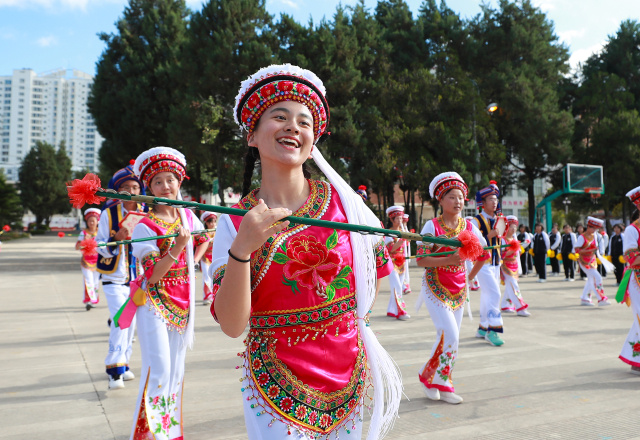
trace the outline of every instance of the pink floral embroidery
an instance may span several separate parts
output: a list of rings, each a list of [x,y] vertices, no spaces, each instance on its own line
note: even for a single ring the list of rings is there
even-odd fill
[[[327,287],[340,271],[342,260],[341,254],[334,250],[330,250],[314,236],[297,236],[289,241],[287,248],[287,256],[290,260],[285,264],[284,271],[285,276],[289,279],[295,279],[299,284],[313,290],[317,286]]]

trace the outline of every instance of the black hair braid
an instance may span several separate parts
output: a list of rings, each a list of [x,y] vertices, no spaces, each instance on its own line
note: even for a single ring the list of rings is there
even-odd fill
[[[246,196],[250,192],[250,188],[252,183],[253,171],[254,171],[256,162],[259,160],[259,150],[255,147],[249,147],[245,155],[245,167],[243,179],[242,197]]]

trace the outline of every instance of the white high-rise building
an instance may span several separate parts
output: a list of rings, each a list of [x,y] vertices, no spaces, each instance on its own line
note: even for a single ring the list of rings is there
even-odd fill
[[[0,76],[0,166],[4,171],[8,181],[17,181],[19,169],[23,158],[39,140],[58,147],[63,141],[71,161],[73,171],[90,170],[95,172],[99,169],[97,153],[103,141],[87,108],[87,100],[93,80],[92,76],[81,71],[60,69],[38,75],[31,69],[14,70],[12,76]]]

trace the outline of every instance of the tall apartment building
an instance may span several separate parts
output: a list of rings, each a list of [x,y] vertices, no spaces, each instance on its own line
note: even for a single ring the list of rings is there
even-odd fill
[[[64,141],[67,152],[72,162],[72,169],[98,171],[97,153],[103,141],[87,108],[87,100],[93,80],[92,76],[81,71],[60,69],[38,75],[31,69],[14,70],[12,76],[0,76],[0,166],[4,171],[8,181],[18,181],[18,170],[24,157],[39,140],[57,147]]]

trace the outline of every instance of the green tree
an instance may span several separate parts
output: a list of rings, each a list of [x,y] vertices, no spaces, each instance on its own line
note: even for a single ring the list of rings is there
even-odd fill
[[[22,222],[23,209],[20,198],[16,189],[13,185],[7,182],[3,170],[0,170],[0,227],[1,227],[7,224],[12,225],[18,225]]]
[[[469,65],[478,81],[480,87],[499,104],[500,110],[493,118],[499,138],[505,145],[507,158],[511,166],[517,170],[519,186],[528,193],[529,223],[533,224],[535,212],[534,180],[547,177],[569,159],[571,152],[570,140],[573,128],[573,118],[569,112],[561,109],[561,96],[559,92],[563,76],[568,70],[568,51],[553,32],[553,25],[542,12],[527,0],[512,1],[500,0],[498,9],[494,9],[486,4],[482,6],[483,14],[475,18],[471,24],[472,48]]]
[[[36,225],[41,225],[44,221],[48,227],[51,216],[55,214],[64,214],[72,211],[66,189],[66,184],[71,178],[71,161],[67,155],[65,145],[61,144],[57,151],[52,145],[44,142],[36,142],[36,144],[24,158],[19,171],[19,179],[20,197],[24,208],[29,209],[36,217]]]
[[[637,134],[633,124],[637,123],[637,112],[640,108],[640,80],[637,73],[640,69],[640,24],[636,21],[627,20],[622,22],[615,35],[610,36],[602,51],[590,57],[582,67],[581,74],[575,81],[577,85],[574,95],[573,110],[575,116],[574,152],[574,161],[603,165],[606,194],[600,199],[606,218],[610,217],[612,210],[617,206],[621,206],[622,217],[627,220],[630,206],[624,195],[630,189],[640,184],[633,169],[637,169]],[[620,179],[621,174],[629,177],[626,179]]]
[[[272,28],[272,17],[266,12],[264,0],[210,0],[204,4],[201,10],[192,14],[188,31],[188,41],[182,53],[181,78],[188,83],[186,94],[189,102],[212,102],[222,110],[222,117],[208,127],[217,132],[216,136],[203,144],[201,126],[196,120],[202,115],[197,112],[191,114],[191,126],[199,131],[191,134],[191,144],[208,151],[200,153],[207,158],[202,164],[208,174],[219,179],[219,195],[224,205],[224,189],[230,186],[238,189],[242,186],[243,156],[247,148],[246,140],[240,133],[232,114],[240,82],[259,69],[275,62],[273,51],[277,44]]]
[[[116,24],[117,32],[112,34],[100,33],[99,38],[107,45],[97,64],[97,72],[88,103],[89,109],[95,119],[97,128],[105,140],[99,154],[104,174],[111,174],[125,165],[143,151],[151,147],[170,144],[167,132],[172,110],[183,101],[181,79],[175,74],[185,39],[187,10],[184,0],[130,0],[121,19]]]

